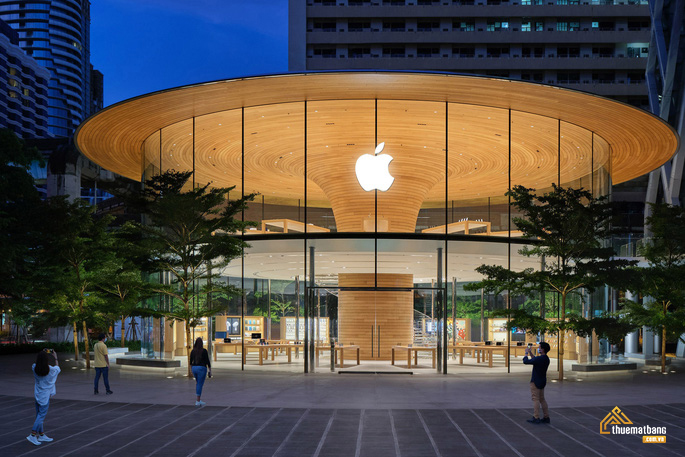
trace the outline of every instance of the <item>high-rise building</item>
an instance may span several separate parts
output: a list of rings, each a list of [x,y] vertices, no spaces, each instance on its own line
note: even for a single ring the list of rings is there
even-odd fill
[[[651,12],[654,25],[651,36],[650,49],[654,50],[649,56],[647,70],[647,82],[651,111],[670,123],[682,137],[685,133],[685,67],[683,61],[685,54],[685,2],[678,0],[653,1]],[[681,204],[685,199],[685,189],[682,185],[683,173],[685,166],[685,152],[681,143],[679,151],[664,166],[650,174],[647,196],[647,201],[652,203],[662,200],[670,204]]]
[[[48,126],[48,81],[50,74],[48,70],[42,67],[32,58],[26,55],[19,46],[17,32],[7,25],[4,21],[0,20],[0,91],[0,127],[12,129],[21,138],[42,138],[49,137]]]
[[[524,80],[573,88],[617,99],[642,108],[648,107],[645,76],[650,34],[650,13],[646,0],[289,0],[289,67],[290,71],[363,69],[384,70],[415,70],[468,73]]]
[[[41,65],[50,71],[48,94],[48,126],[51,133],[58,137],[66,137],[72,134],[77,126],[94,111],[91,99],[90,28],[90,0],[15,0],[13,1],[0,1],[0,18],[17,31],[20,47]]]

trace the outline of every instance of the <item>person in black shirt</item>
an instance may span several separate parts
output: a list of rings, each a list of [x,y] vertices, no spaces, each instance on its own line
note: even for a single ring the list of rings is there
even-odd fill
[[[196,380],[196,406],[204,406],[206,403],[200,400],[204,383],[207,376],[211,377],[211,366],[207,350],[203,348],[203,342],[202,338],[197,338],[194,344],[193,350],[191,351],[190,358],[191,369],[194,377]]]
[[[525,355],[523,359],[523,363],[533,365],[530,386],[534,408],[534,417],[526,421],[537,424],[542,423],[550,423],[548,408],[544,395],[544,389],[546,385],[546,374],[550,361],[547,355],[550,349],[549,343],[541,342],[538,350],[540,355],[529,359],[528,356],[531,355],[531,347],[526,348]],[[541,419],[539,414],[540,406],[542,406],[543,416]]]

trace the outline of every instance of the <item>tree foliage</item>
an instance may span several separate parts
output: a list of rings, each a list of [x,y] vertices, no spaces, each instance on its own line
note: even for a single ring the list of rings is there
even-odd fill
[[[506,290],[511,297],[551,292],[560,295],[560,316],[553,324],[559,334],[562,342],[568,325],[566,317],[568,297],[582,289],[589,291],[606,283],[615,284],[626,282],[628,277],[621,272],[632,262],[613,259],[614,251],[606,242],[611,234],[612,209],[605,197],[596,198],[589,192],[583,189],[566,188],[552,184],[552,190],[542,195],[536,194],[535,189],[518,186],[514,187],[506,194],[511,197],[513,205],[525,216],[513,218],[513,222],[531,242],[518,251],[523,256],[541,258],[545,269],[535,270],[531,268],[520,271],[513,271],[498,265],[481,265],[476,270],[484,276],[483,280],[468,287],[473,290],[483,288],[490,293],[501,293]],[[514,313],[510,316],[515,318],[514,326],[530,330],[531,326],[544,333],[551,333],[552,329],[532,317],[524,317],[522,313]],[[559,380],[563,380],[563,361],[564,349],[562,344],[559,350]]]
[[[143,189],[123,196],[130,207],[144,215],[144,223],[128,223],[124,229],[130,240],[136,240],[142,251],[142,268],[149,272],[168,272],[171,278],[168,284],[157,284],[155,290],[169,298],[171,304],[169,309],[161,310],[168,319],[185,323],[186,343],[186,353],[189,361],[191,345],[190,329],[198,325],[202,318],[214,315],[218,310],[207,305],[212,301],[205,298],[218,294],[229,296],[241,293],[235,287],[219,280],[219,272],[234,258],[240,255],[246,244],[230,234],[239,232],[251,224],[239,220],[235,217],[255,195],[249,195],[233,200],[228,199],[229,192],[235,188],[212,187],[208,184],[195,187],[188,184],[193,172],[178,172],[171,170],[147,180]],[[187,375],[191,376],[189,362]]]
[[[652,214],[646,220],[652,234],[652,238],[646,239],[639,253],[647,261],[647,266],[638,266],[633,269],[635,280],[626,288],[636,294],[645,296],[644,305],[627,299],[624,304],[627,316],[635,326],[645,326],[661,335],[661,360],[662,372],[665,372],[665,345],[667,340],[672,341],[680,339],[684,341],[685,327],[685,209],[661,203],[652,205]]]

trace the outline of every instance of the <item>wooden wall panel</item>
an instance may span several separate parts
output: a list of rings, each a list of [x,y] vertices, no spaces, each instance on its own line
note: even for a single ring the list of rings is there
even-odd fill
[[[389,360],[391,356],[391,347],[398,344],[405,345],[413,342],[413,292],[396,291],[341,291],[338,300],[339,334],[339,341],[346,345],[353,343],[360,346],[360,357],[365,360]],[[378,287],[396,287],[409,288],[413,286],[413,274],[378,274]],[[340,287],[374,287],[374,274],[339,274],[338,281]],[[380,347],[378,337],[380,327]]]

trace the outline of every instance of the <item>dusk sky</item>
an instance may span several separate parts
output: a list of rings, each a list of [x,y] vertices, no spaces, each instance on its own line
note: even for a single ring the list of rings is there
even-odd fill
[[[104,74],[104,96],[105,106],[142,94],[177,86],[233,77],[287,72],[287,0],[94,0],[91,4],[91,63]]]

